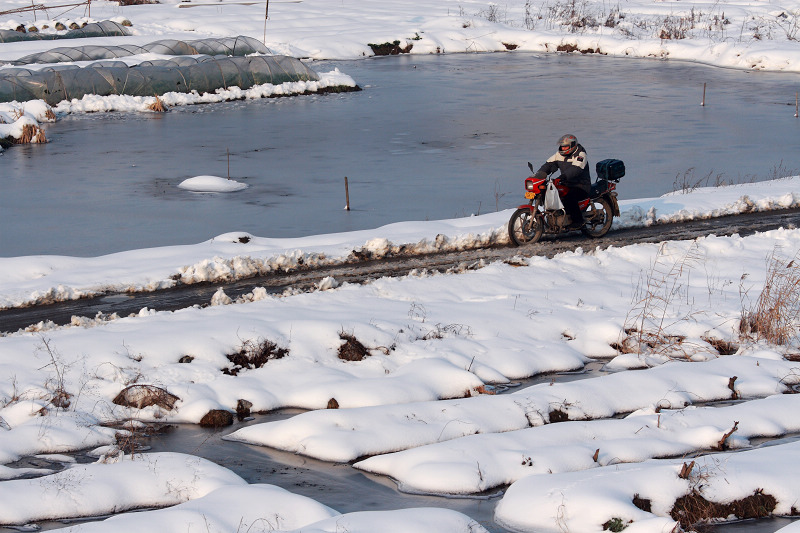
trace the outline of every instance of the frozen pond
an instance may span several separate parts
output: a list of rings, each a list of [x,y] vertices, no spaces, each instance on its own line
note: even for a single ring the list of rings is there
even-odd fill
[[[47,128],[48,144],[13,147],[0,156],[0,257],[35,254],[98,255],[133,248],[201,242],[224,232],[240,230],[267,237],[285,237],[371,228],[398,221],[450,218],[511,207],[520,203],[527,161],[540,162],[552,154],[557,137],[569,131],[587,147],[591,163],[610,156],[625,160],[628,172],[619,189],[622,198],[656,196],[672,190],[679,175],[694,183],[710,173],[727,181],[769,179],[777,166],[789,172],[800,169],[800,155],[792,148],[800,132],[800,121],[794,118],[794,96],[800,85],[799,75],[732,71],[693,64],[573,55],[510,54],[405,56],[356,61],[315,63],[314,69],[325,72],[335,67],[352,76],[364,91],[345,94],[310,96],[175,108],[168,114],[107,114],[68,116]],[[194,193],[176,188],[183,179],[202,174],[228,176],[227,150],[232,178],[250,185],[245,191],[227,194]],[[345,212],[344,176],[349,177],[352,211]],[[706,107],[699,106],[707,83]]]

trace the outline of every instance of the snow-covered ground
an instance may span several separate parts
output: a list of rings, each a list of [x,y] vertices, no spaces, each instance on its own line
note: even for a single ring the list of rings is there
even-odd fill
[[[0,526],[118,513],[105,522],[71,526],[70,531],[120,530],[375,531],[479,532],[485,528],[458,512],[434,508],[341,514],[319,503],[272,486],[250,484],[226,468],[192,456],[172,453],[123,455],[124,445],[143,423],[202,422],[206,415],[296,407],[310,410],[283,421],[230,428],[229,440],[270,446],[329,461],[354,461],[354,468],[390,477],[409,492],[468,495],[489,490],[505,492],[496,509],[496,526],[515,531],[679,531],[682,524],[710,517],[725,519],[757,512],[797,514],[798,443],[778,438],[800,430],[795,392],[800,384],[797,337],[800,230],[787,228],[761,234],[597,249],[490,264],[461,273],[412,275],[355,286],[327,278],[315,292],[271,296],[259,289],[234,303],[220,290],[206,306],[172,312],[144,309],[134,316],[75,321],[66,328],[45,324],[0,337]],[[681,59],[745,69],[800,71],[797,3],[545,2],[306,0],[270,5],[266,44],[277,52],[307,58],[358,58],[373,54],[369,44],[398,41],[413,54],[500,51],[512,48],[544,52],[566,45],[623,56]],[[456,250],[505,241],[506,212],[459,219],[401,223],[365,231],[282,240],[232,231],[200,244],[130,251],[99,257],[30,256],[0,259],[0,308],[74,298],[110,291],[143,291],[208,280],[228,280],[295,266],[340,263],[364,251],[377,258],[396,250]],[[264,4],[197,2],[184,9],[172,3],[122,7],[110,2],[92,2],[92,20],[129,18],[134,36],[94,41],[144,43],[160,38],[248,35],[263,38]],[[618,228],[752,211],[796,207],[800,198],[800,176],[762,183],[693,190],[655,198],[624,200]],[[497,396],[494,391],[536,374],[582,369],[588,361],[601,360],[610,374],[567,383],[558,380]],[[46,106],[31,102],[0,107],[1,129],[49,120]],[[83,99],[59,111],[140,110],[146,102]],[[53,41],[0,44],[1,61],[55,46]],[[31,12],[0,16],[2,29],[34,24]],[[97,462],[78,465],[70,452],[89,449]],[[30,455],[45,458],[52,468],[15,464]],[[22,0],[0,2],[1,10],[25,6]],[[63,21],[89,19],[72,9]],[[329,72],[336,83],[349,77]]]
[[[261,3],[227,2],[195,2],[179,7],[174,0],[154,5],[119,6],[116,2],[94,1],[91,5],[91,19],[82,6],[50,19],[39,10],[35,21],[31,12],[0,16],[0,29],[49,25],[51,32],[57,20],[64,23],[107,20],[130,20],[135,38],[100,39],[108,43],[122,39],[140,44],[158,36],[193,38],[245,35],[261,40],[274,52],[298,57],[350,59],[374,54],[369,45],[398,42],[401,48],[411,45],[410,53],[446,53],[518,50],[551,52],[563,45],[573,45],[582,50],[594,49],[610,55],[688,60],[735,68],[793,71],[800,71],[800,51],[796,45],[800,32],[800,11],[795,0],[776,2],[702,2],[629,0],[613,3],[591,0],[511,0],[497,3],[483,0],[426,0],[387,2],[380,0],[304,0],[300,2],[271,2],[268,12],[269,18],[265,26],[265,5]],[[12,59],[53,45],[49,43],[17,43],[2,46],[0,59]],[[3,0],[3,10],[31,5],[21,0]]]
[[[255,236],[241,232],[226,233],[199,244],[129,251],[91,258],[55,256],[36,256],[0,258],[0,309],[74,299],[111,292],[129,292],[148,291],[207,281],[226,281],[306,266],[318,266],[340,264],[366,254],[376,259],[402,250],[405,254],[463,250],[483,245],[508,242],[507,223],[512,211],[505,210],[484,215],[438,221],[397,223],[372,230],[284,239]],[[672,193],[656,198],[620,200],[621,217],[614,220],[614,228],[644,227],[660,223],[700,219],[749,212],[782,209],[800,206],[800,176],[763,182],[717,187],[706,187]],[[187,181],[203,190],[212,192],[237,186],[236,182],[211,176],[198,176]]]
[[[231,433],[229,439],[275,447],[329,461],[356,461],[355,468],[392,477],[407,492],[468,495],[511,485],[497,509],[497,523],[512,530],[599,531],[609,520],[633,521],[630,530],[657,531],[674,526],[673,505],[678,496],[697,493],[722,504],[748,497],[758,490],[776,499],[775,514],[789,514],[797,497],[793,470],[766,465],[793,464],[797,446],[785,444],[738,454],[701,455],[712,450],[749,450],[755,437],[775,438],[800,431],[795,396],[787,395],[800,381],[795,342],[775,346],[739,330],[742,315],[754,309],[776,262],[796,276],[792,259],[800,248],[800,230],[783,229],[747,237],[708,237],[694,241],[645,244],[491,264],[462,274],[416,274],[398,279],[381,279],[364,286],[325,281],[316,292],[270,296],[261,289],[234,303],[220,290],[207,307],[165,313],[147,309],[127,318],[74,321],[71,327],[42,326],[0,338],[0,457],[6,465],[23,457],[97,447],[98,464],[72,465],[60,473],[3,467],[0,489],[30,502],[48,496],[47,505],[16,506],[6,523],[20,523],[145,507],[162,507],[197,498],[196,504],[120,517],[119,525],[135,530],[155,519],[180,524],[198,520],[196,509],[235,497],[243,502],[234,515],[245,523],[253,519],[246,503],[268,488],[225,482],[202,491],[172,468],[191,460],[180,455],[154,458],[169,471],[167,484],[156,469],[143,468],[161,481],[145,482],[152,492],[129,491],[141,474],[118,475],[105,469],[136,462],[140,456],[122,458],[115,447],[127,433],[107,427],[124,421],[197,423],[214,409],[232,413],[242,404],[257,412],[295,406],[311,410],[283,421],[252,425]],[[177,276],[230,278],[256,267],[345,260],[354,249],[381,252],[406,244],[423,248],[470,246],[500,238],[507,212],[465,219],[398,224],[370,231],[282,241],[233,233],[199,245],[134,251],[91,259],[39,256],[1,259],[3,301],[13,304],[36,301],[35,293],[75,296],[113,288],[161,286]],[[800,177],[764,183],[699,190],[625,204],[622,226],[668,220],[794,205],[800,190]],[[555,382],[495,396],[493,387],[542,373],[581,369],[590,359],[601,359],[612,374],[569,383]],[[433,531],[468,531],[465,517],[428,509],[424,514],[345,517],[355,530],[368,531],[372,520],[424,520]],[[50,489],[69,482],[80,488],[83,499],[64,501]],[[130,385],[159,387],[153,403],[144,389],[127,391],[132,407],[113,402]],[[694,470],[679,478],[684,461],[663,459],[698,454]],[[359,348],[363,360],[342,360],[342,347]],[[652,501],[649,512],[632,505],[634,495]],[[295,529],[304,513],[281,517]],[[15,477],[40,474],[36,481],[12,481]],[[113,496],[95,495],[110,483]],[[540,513],[529,513],[532,497]]]

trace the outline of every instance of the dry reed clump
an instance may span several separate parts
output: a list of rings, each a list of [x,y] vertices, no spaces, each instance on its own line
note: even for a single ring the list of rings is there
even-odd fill
[[[228,375],[238,375],[239,371],[246,369],[262,368],[269,361],[283,358],[289,354],[288,348],[281,348],[275,343],[267,339],[260,339],[258,340],[243,340],[240,350],[235,353],[225,355],[234,366],[230,368],[225,368],[221,371]]]
[[[797,337],[797,328],[800,323],[800,266],[797,255],[790,260],[786,261],[773,252],[767,260],[767,273],[764,287],[754,305],[748,309],[743,308],[739,331],[744,338],[753,338],[776,345],[787,345]]]
[[[757,489],[752,495],[729,503],[722,504],[709,501],[702,496],[699,491],[695,490],[677,499],[669,515],[689,531],[696,524],[706,523],[716,518],[725,519],[732,515],[739,519],[763,518],[771,515],[777,505],[776,497],[763,493],[763,489]]]
[[[14,144],[43,143],[47,142],[44,131],[43,129],[35,125],[27,124],[23,126],[22,135],[18,138],[14,139]]]
[[[167,112],[168,108],[160,99],[156,94],[154,102],[147,106],[148,109],[155,112],[162,113]]]

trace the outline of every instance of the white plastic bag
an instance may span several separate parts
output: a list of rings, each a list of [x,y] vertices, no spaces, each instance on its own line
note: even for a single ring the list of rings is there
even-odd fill
[[[563,210],[564,206],[561,200],[557,189],[551,180],[550,181],[545,192],[544,207],[547,210]]]

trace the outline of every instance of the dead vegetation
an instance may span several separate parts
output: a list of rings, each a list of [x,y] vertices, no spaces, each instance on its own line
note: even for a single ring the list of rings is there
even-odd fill
[[[402,41],[396,40],[395,41],[378,44],[372,43],[368,43],[368,45],[372,50],[374,55],[379,56],[397,55],[407,53],[409,53],[413,47],[413,43],[406,43],[406,45],[402,47],[400,45]]]
[[[471,330],[468,326],[461,324],[449,324],[445,325],[438,323],[434,325],[434,327],[418,337],[418,340],[425,340],[442,339],[449,335],[470,337],[472,334]]]
[[[43,143],[47,142],[44,131],[41,127],[33,124],[24,124],[22,130],[22,135],[18,138],[12,138],[12,142],[15,144]]]
[[[369,350],[351,333],[341,331],[339,334],[339,338],[344,341],[337,351],[338,358],[347,361],[360,361],[370,355]]]
[[[632,307],[625,320],[624,335],[612,347],[623,353],[659,355],[675,358],[689,359],[689,355],[697,351],[700,346],[684,344],[687,338],[683,335],[671,333],[670,329],[676,324],[691,317],[693,312],[688,293],[687,280],[683,277],[688,277],[693,265],[701,263],[704,259],[694,244],[687,250],[677,256],[673,255],[667,243],[663,243],[649,270],[642,273],[634,294]]]
[[[289,350],[278,346],[275,342],[265,339],[260,338],[256,340],[251,339],[243,340],[239,351],[225,356],[234,365],[231,367],[223,368],[223,373],[235,376],[242,370],[261,368],[268,362],[272,360],[277,360],[289,355]]]
[[[593,48],[589,47],[585,48],[580,48],[576,45],[571,43],[561,44],[556,47],[556,51],[570,53],[575,52],[579,52],[582,54],[597,54],[606,55],[598,48]]]
[[[147,106],[148,109],[154,112],[163,113],[168,111],[168,108],[159,97],[157,94],[154,102]]]
[[[676,500],[670,513],[671,517],[680,523],[682,527],[688,530],[698,524],[704,524],[716,519],[725,519],[733,515],[738,519],[746,519],[761,518],[770,516],[777,505],[777,501],[775,497],[764,493],[762,489],[758,489],[750,496],[728,503],[716,503],[708,500],[696,489]]]
[[[800,266],[797,255],[787,261],[773,252],[767,260],[767,273],[764,286],[754,305],[748,308],[743,307],[739,330],[742,337],[777,345],[786,345],[797,339],[797,328],[800,323]]]
[[[358,340],[353,333],[342,330],[339,333],[339,338],[344,342],[339,347],[337,351],[337,355],[339,359],[347,361],[360,361],[371,355],[371,352],[376,350],[386,355],[395,350],[396,346],[394,343],[388,347],[382,346],[368,347]]]

